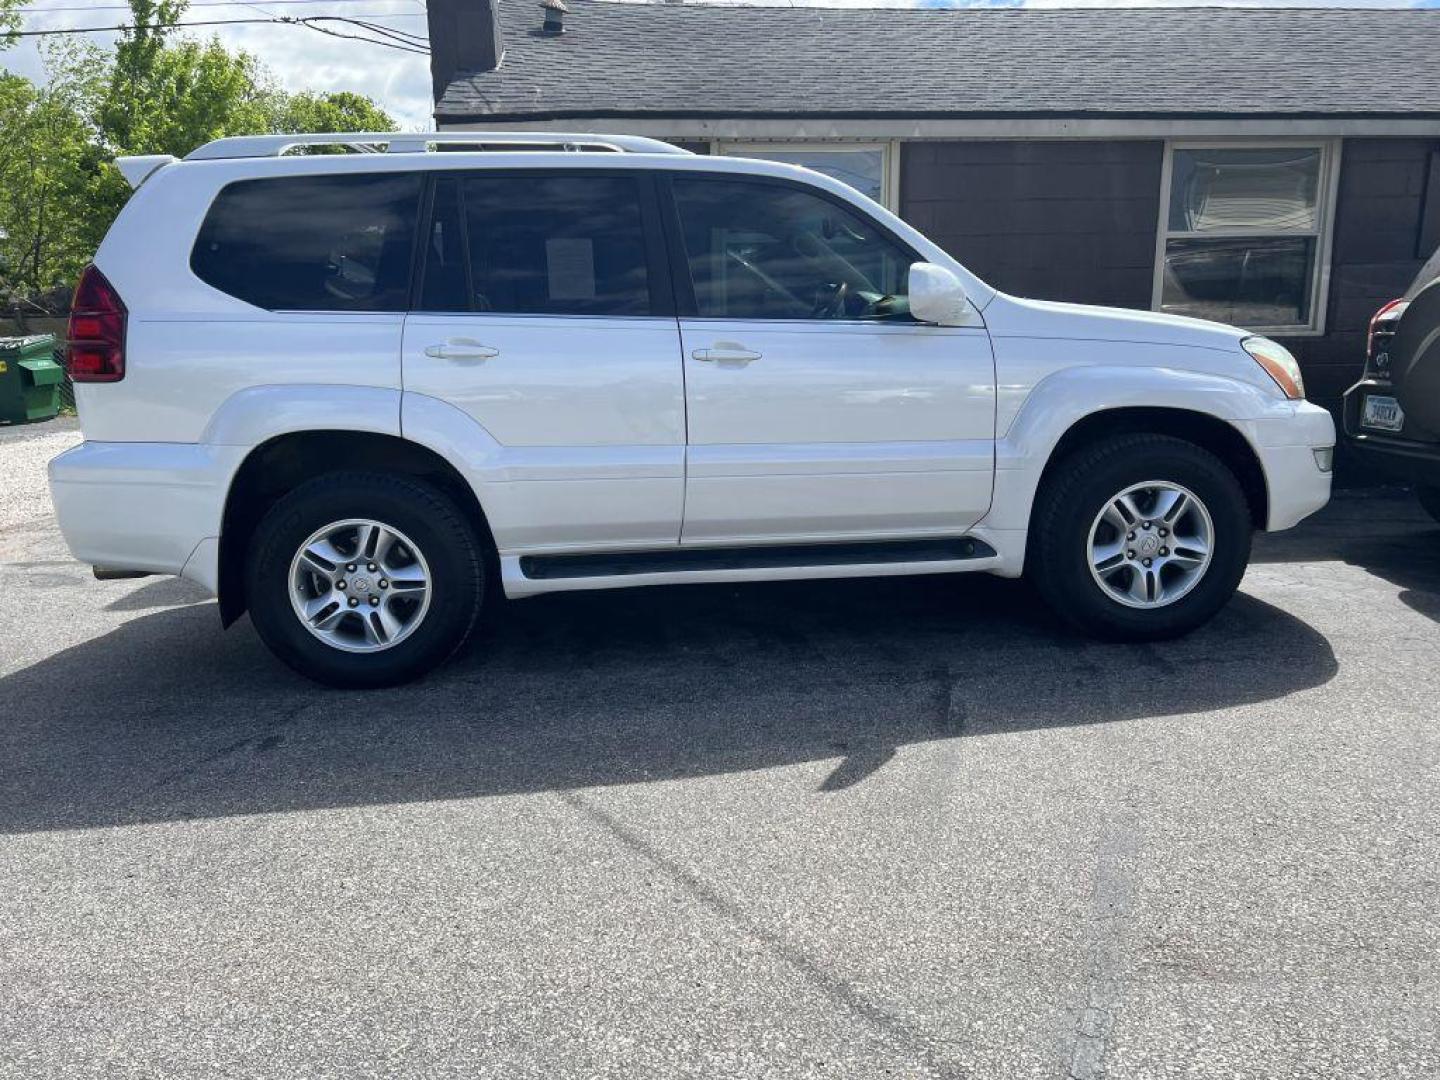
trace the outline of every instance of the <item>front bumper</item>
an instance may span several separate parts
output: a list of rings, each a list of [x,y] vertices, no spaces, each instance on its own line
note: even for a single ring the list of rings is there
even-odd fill
[[[1332,473],[1328,468],[1322,469],[1319,452],[1333,448],[1336,434],[1333,419],[1328,410],[1308,402],[1293,402],[1290,415],[1238,422],[1256,451],[1265,475],[1268,497],[1267,532],[1287,529],[1325,506],[1331,497]]]
[[[197,444],[85,442],[49,462],[50,488],[62,534],[72,554],[81,561],[103,568],[183,575],[213,592],[217,589],[218,540],[228,485],[244,448]]]

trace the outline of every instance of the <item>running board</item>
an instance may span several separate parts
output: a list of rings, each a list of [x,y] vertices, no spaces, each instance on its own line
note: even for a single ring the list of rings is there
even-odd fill
[[[522,575],[531,580],[574,578],[611,577],[664,573],[962,561],[995,557],[997,551],[981,540],[966,537],[951,539],[927,539],[914,541],[780,545],[720,548],[674,548],[656,551],[524,556],[518,561]]]

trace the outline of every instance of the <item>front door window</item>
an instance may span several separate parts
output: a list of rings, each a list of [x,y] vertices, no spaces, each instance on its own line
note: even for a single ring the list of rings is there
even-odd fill
[[[788,185],[726,180],[678,178],[672,183],[699,317],[714,318],[831,320],[836,319],[908,319],[907,282],[909,267],[916,257],[881,231],[875,223],[823,197]]]

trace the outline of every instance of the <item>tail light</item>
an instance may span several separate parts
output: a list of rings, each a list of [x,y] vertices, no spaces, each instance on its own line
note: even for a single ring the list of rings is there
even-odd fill
[[[1375,374],[1384,375],[1388,374],[1389,361],[1388,346],[1395,333],[1399,321],[1410,304],[1408,300],[1398,299],[1385,304],[1370,321],[1367,339],[1366,361],[1367,371]]]
[[[68,370],[73,382],[103,383],[120,381],[125,375],[125,344],[127,311],[117,292],[97,267],[91,264],[82,272],[73,297],[68,326]]]

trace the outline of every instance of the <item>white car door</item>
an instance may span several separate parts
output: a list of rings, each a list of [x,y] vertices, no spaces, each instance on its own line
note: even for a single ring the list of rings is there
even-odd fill
[[[677,275],[689,426],[683,543],[906,538],[961,533],[988,512],[994,469],[995,378],[991,345],[983,325],[940,328],[911,320],[904,294],[910,264],[920,258],[858,209],[807,185],[765,178],[674,175],[668,184],[679,241],[676,259],[691,272]]]
[[[538,173],[487,170],[437,173],[418,309],[405,320],[403,359],[407,415],[416,394],[440,399],[472,416],[488,441],[478,471],[481,498],[501,552],[665,546],[678,543],[683,500],[684,398],[677,335],[651,181],[637,171],[572,170]]]

